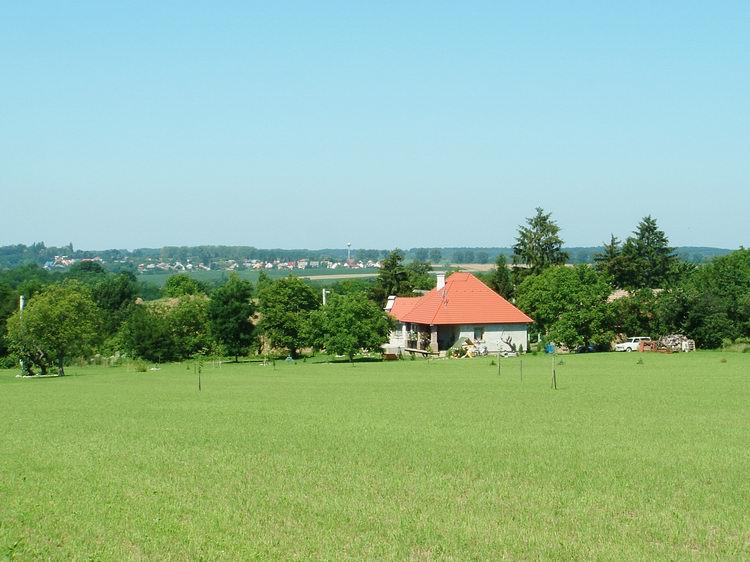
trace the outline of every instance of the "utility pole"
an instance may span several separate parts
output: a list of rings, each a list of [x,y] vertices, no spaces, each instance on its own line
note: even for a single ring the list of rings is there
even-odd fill
[[[324,288],[322,290],[322,302],[323,306],[326,306],[327,302],[327,295],[331,293],[332,292]]]

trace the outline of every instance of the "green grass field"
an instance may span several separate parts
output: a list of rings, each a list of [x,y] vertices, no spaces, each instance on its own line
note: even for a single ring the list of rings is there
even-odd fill
[[[333,278],[330,282],[334,282],[335,278],[344,275],[350,275],[354,278],[366,278],[377,275],[379,269],[357,269],[355,270],[318,268],[320,269],[292,270],[282,270],[274,269],[265,271],[271,279],[283,278],[291,275],[305,277],[312,276],[316,277],[329,276]],[[213,271],[193,271],[184,273],[199,281],[207,283],[221,283],[227,280],[231,273],[223,270]],[[167,279],[176,273],[159,272],[139,275],[138,279],[161,287],[166,283]],[[259,276],[259,271],[251,270],[240,270],[235,273],[242,278],[255,283]],[[322,283],[326,279],[320,279],[317,283]]]
[[[687,355],[596,354],[566,357],[557,368],[559,390],[550,390],[551,357],[524,357],[522,381],[518,359],[502,359],[500,376],[489,359],[347,364],[205,365],[200,393],[191,365],[172,365],[146,374],[119,368],[71,368],[66,378],[22,380],[9,371],[0,371],[0,558],[77,560],[388,560],[613,559],[636,560],[750,559],[750,355],[703,352]]]

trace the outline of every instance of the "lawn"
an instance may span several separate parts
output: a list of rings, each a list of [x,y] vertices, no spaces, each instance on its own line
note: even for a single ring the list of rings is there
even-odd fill
[[[565,357],[557,367],[558,391],[550,390],[551,357],[524,357],[522,379],[519,359],[502,359],[500,375],[488,359],[346,364],[302,363],[204,365],[200,392],[191,364],[175,365],[144,373],[121,368],[72,368],[66,378],[22,380],[9,371],[0,371],[0,558],[106,560],[379,560],[620,559],[635,560],[750,559],[750,354],[699,353],[688,355],[594,354]]]

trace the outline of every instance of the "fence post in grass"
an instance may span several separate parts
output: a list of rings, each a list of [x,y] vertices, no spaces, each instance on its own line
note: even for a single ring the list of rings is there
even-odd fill
[[[552,357],[552,389],[557,389],[556,374],[555,358],[555,354],[553,352]]]

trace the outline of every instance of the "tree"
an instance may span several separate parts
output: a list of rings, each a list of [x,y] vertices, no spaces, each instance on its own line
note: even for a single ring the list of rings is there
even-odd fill
[[[115,275],[105,276],[92,286],[92,295],[94,300],[103,313],[103,327],[106,334],[115,333],[129,313],[129,309],[134,305],[139,289],[138,283],[134,274],[130,272],[123,272]]]
[[[79,261],[71,266],[68,272],[69,277],[85,282],[95,281],[98,278],[106,276],[107,272],[103,265],[97,261],[85,260],[87,261]]]
[[[414,249],[413,250],[414,256],[414,260],[423,262],[427,260],[429,255],[429,250],[426,248],[416,248]]]
[[[514,295],[514,286],[511,272],[508,267],[505,255],[499,254],[496,258],[495,267],[486,278],[486,284],[504,298],[510,300]]]
[[[627,260],[622,254],[622,250],[620,242],[617,237],[612,234],[609,244],[604,243],[602,252],[594,254],[595,267],[600,271],[611,278],[613,286],[623,288],[626,281]]]
[[[328,352],[347,356],[351,362],[355,355],[363,348],[372,350],[377,349],[389,340],[390,331],[393,327],[393,320],[376,304],[359,292],[345,295],[332,295],[327,305],[311,315],[309,324],[310,340],[315,343],[316,347],[323,348]]]
[[[560,230],[559,226],[551,218],[551,213],[544,213],[544,209],[537,207],[535,216],[527,219],[527,226],[519,226],[518,234],[513,249],[513,264],[526,264],[530,274],[537,275],[550,266],[565,264],[568,258],[567,252],[562,251],[563,240],[558,236]]]
[[[177,274],[169,277],[166,282],[163,288],[163,295],[169,297],[178,297],[188,295],[207,294],[207,287],[199,281],[185,274]]]
[[[439,263],[442,259],[442,251],[438,248],[434,248],[430,250],[429,254],[429,258],[432,263]]]
[[[611,342],[613,335],[607,298],[610,293],[610,287],[606,277],[589,266],[581,265],[574,267],[557,266],[548,268],[538,275],[527,277],[517,289],[517,305],[533,318],[536,326],[552,340],[561,342],[571,347],[590,344],[605,344]]]
[[[399,296],[407,296],[412,294],[412,287],[409,273],[404,265],[404,253],[399,249],[395,249],[382,261],[380,270],[371,294],[372,300],[384,306],[388,297],[392,295]]]
[[[436,277],[431,275],[432,267],[430,263],[425,261],[419,261],[415,260],[406,265],[405,267],[408,277],[408,282],[413,291],[415,289],[424,290],[428,290],[432,288],[436,285]]]
[[[62,284],[49,286],[30,300],[22,315],[12,315],[8,321],[8,336],[12,349],[24,362],[28,369],[27,374],[33,374],[32,365],[40,368],[43,374],[53,365],[57,367],[59,375],[63,376],[66,358],[77,356],[84,356],[91,352],[95,344],[100,338],[100,326],[101,312],[93,300],[89,289],[78,281],[70,280]]]
[[[135,356],[147,360],[156,362],[177,360],[180,356],[176,348],[168,316],[154,309],[148,305],[137,305],[132,310],[129,316],[120,328],[119,335],[125,350]]]
[[[613,321],[613,328],[618,333],[634,336],[650,336],[655,338],[665,334],[666,330],[661,321],[658,304],[659,296],[650,289],[640,289],[629,295],[613,301],[610,305]]]
[[[480,264],[486,264],[489,260],[489,256],[488,252],[484,251],[478,251],[475,256],[476,262]]]
[[[697,346],[710,348],[719,347],[724,341],[750,336],[750,249],[740,249],[728,255],[716,258],[689,274],[679,285],[661,293],[658,304],[658,312],[663,324],[668,326],[673,331],[682,332],[696,340]]]
[[[225,346],[227,352],[235,357],[237,363],[239,355],[247,352],[253,340],[254,325],[251,320],[255,310],[252,300],[253,289],[251,283],[241,279],[238,275],[233,273],[225,284],[216,289],[212,294],[208,309],[211,332],[216,340]]]
[[[8,283],[0,282],[0,358],[6,356],[9,350],[6,338],[6,321],[13,313],[17,307],[18,297]]]
[[[306,339],[306,325],[310,312],[317,309],[319,305],[317,295],[310,286],[297,277],[290,276],[267,284],[259,290],[261,319],[259,325],[260,331],[272,347],[288,350],[293,357],[297,356],[298,350],[308,343]]]
[[[662,288],[669,284],[675,277],[675,270],[679,260],[673,248],[669,246],[666,234],[658,228],[656,220],[649,216],[645,216],[641,221],[631,237],[626,240],[621,251],[624,267],[622,274],[621,286],[634,289],[641,288]]]
[[[183,360],[200,353],[208,353],[214,350],[214,342],[210,336],[208,314],[208,297],[199,295],[187,295],[180,297],[135,306],[119,333],[126,351],[147,360],[162,362]]]

